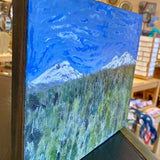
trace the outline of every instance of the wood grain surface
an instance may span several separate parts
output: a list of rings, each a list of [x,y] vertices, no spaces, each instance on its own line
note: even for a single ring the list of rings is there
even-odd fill
[[[12,160],[23,160],[24,158],[24,116],[25,96],[25,81],[26,61],[26,55],[27,35],[27,20],[28,0],[13,0],[13,8],[14,12],[13,17],[13,58],[12,77],[13,75],[12,82],[12,156]]]

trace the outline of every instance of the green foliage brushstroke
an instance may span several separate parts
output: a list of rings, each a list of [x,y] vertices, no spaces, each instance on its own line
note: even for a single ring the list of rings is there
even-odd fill
[[[25,160],[31,159],[32,160],[77,160],[81,158],[124,126],[128,110],[129,97],[130,97],[133,78],[133,74],[135,65],[129,65],[120,67],[113,70],[102,70],[94,74],[88,75],[79,79],[64,83],[60,86],[54,86],[46,91],[42,91],[31,93],[29,88],[26,93],[25,120]],[[38,141],[34,138],[37,137]],[[34,145],[36,141],[36,146]]]

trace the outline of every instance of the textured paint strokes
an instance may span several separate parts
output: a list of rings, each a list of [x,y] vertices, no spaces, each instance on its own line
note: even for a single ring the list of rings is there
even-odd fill
[[[133,76],[138,48],[139,39],[141,31],[142,18],[140,15],[130,12],[99,2],[92,0],[40,0],[29,0],[28,25],[27,60],[26,81],[25,118],[25,143],[24,160],[78,160],[90,152],[96,147],[101,144],[125,125],[128,111],[128,107],[132,86]]]
[[[102,67],[111,61],[114,55],[120,56],[127,51],[136,59],[137,48],[138,44],[138,40],[140,33],[141,25],[141,21],[142,17],[137,17],[135,13],[127,12],[123,10],[109,6],[100,2],[96,2],[93,0],[78,0],[42,1],[30,0],[29,7],[28,41],[27,82],[32,80],[41,75],[44,71],[48,69],[54,65],[63,61],[69,61],[74,68],[80,72],[85,74],[88,73],[93,73],[97,71]]]

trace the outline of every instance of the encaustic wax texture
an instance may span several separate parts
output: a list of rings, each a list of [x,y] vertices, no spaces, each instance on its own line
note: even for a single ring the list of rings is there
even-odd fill
[[[25,127],[24,160],[77,160],[83,157],[106,140],[125,125],[127,117],[129,100],[131,92],[134,71],[138,48],[139,39],[141,31],[142,17],[137,14],[114,7],[108,5],[104,3],[93,0],[29,0],[28,15],[28,29],[27,52],[26,85],[25,110]]]

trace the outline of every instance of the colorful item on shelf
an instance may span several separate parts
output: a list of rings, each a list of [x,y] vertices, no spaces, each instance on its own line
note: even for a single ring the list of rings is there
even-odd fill
[[[155,22],[158,21],[159,21],[159,17],[155,16],[151,17],[151,19],[149,23],[148,24],[149,27],[155,27]]]
[[[142,102],[138,103],[137,102],[137,106],[141,108],[145,107],[146,105]]]
[[[90,152],[96,147],[101,144],[123,127],[125,126],[128,112],[129,96],[131,92],[133,77],[137,54],[143,16],[117,8],[104,3],[93,0],[60,0],[56,1],[44,0],[29,0],[28,17],[27,56],[25,109],[24,156],[24,160],[35,159],[45,159],[78,160]]]
[[[141,102],[141,99],[133,99],[135,100],[130,100],[130,106],[136,105],[136,104]]]
[[[154,145],[155,140],[156,142],[157,136],[157,132],[154,125],[154,121],[153,118],[148,115],[144,114],[142,114],[141,117],[143,119],[143,123],[140,128],[140,137],[144,139],[145,144],[149,144],[150,140],[152,145],[153,143]]]
[[[9,32],[12,28],[12,21],[8,14],[0,14],[0,30],[4,32]]]
[[[9,73],[4,71],[5,70],[1,70],[0,68],[0,74],[5,75],[9,75]]]
[[[147,101],[142,101],[144,102],[140,102],[145,106],[147,106]]]
[[[153,117],[160,114],[160,109],[158,108],[154,108],[152,109],[148,111],[147,110],[147,114],[152,116]]]
[[[151,100],[150,100],[146,102],[148,106],[149,105],[153,105],[153,101]]]
[[[12,66],[12,63],[6,62],[5,64],[5,68],[10,68],[11,70]]]
[[[150,115],[146,114],[145,114],[142,112],[134,108],[131,108],[130,110],[130,114],[131,114],[135,115],[133,116],[130,115],[130,118],[132,119],[128,119],[128,123],[136,124],[140,124],[141,125],[140,128],[139,134],[140,138],[142,138],[144,140],[145,144],[149,144],[150,141],[153,145],[157,138],[157,132],[155,128],[154,120]]]
[[[129,107],[130,105],[130,107],[135,106],[135,101],[130,101]]]
[[[149,37],[154,37],[154,33],[157,33],[156,37],[157,36],[158,36],[160,32],[156,27],[154,27],[149,35]]]
[[[141,99],[138,99],[134,100],[130,100],[130,105],[128,106],[132,107],[136,106],[142,108],[146,106],[152,105],[153,104],[152,100],[146,101],[142,101]]]

